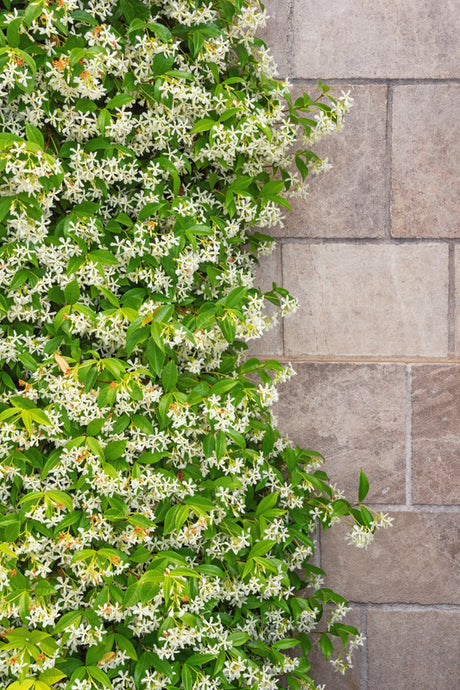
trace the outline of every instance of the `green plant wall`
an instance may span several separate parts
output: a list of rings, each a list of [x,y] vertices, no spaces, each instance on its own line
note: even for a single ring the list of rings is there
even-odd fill
[[[341,623],[347,602],[324,586],[322,570],[312,564],[316,531],[344,518],[350,522],[350,540],[365,547],[376,528],[388,522],[360,504],[367,492],[367,479],[361,474],[358,503],[352,506],[331,486],[318,453],[297,448],[274,428],[270,412],[277,385],[293,373],[280,363],[246,358],[247,342],[261,335],[274,319],[264,312],[268,300],[283,315],[295,310],[296,300],[276,284],[264,295],[253,281],[258,256],[273,249],[272,238],[260,231],[278,224],[310,171],[325,166],[308,147],[322,135],[340,128],[350,99],[345,95],[335,100],[320,82],[318,100],[305,95],[292,102],[287,84],[276,80],[272,60],[255,33],[264,11],[256,2],[221,0],[68,0],[2,1],[0,16],[0,331],[0,436],[0,687],[12,690],[173,689],[196,690],[231,689],[276,690],[284,677],[293,690],[316,687],[309,677],[308,653],[314,640],[341,671],[349,665],[351,649],[362,641],[356,629]]]

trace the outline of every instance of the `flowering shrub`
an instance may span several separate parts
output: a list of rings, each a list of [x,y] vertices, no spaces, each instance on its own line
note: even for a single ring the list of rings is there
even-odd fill
[[[274,319],[264,313],[266,299],[288,314],[296,301],[277,285],[264,294],[253,284],[257,257],[274,247],[271,237],[249,229],[279,224],[288,198],[300,192],[309,170],[328,166],[307,148],[323,134],[340,128],[349,98],[331,99],[322,83],[317,101],[303,95],[293,103],[286,84],[275,80],[273,63],[254,31],[264,16],[261,6],[249,0],[4,0],[0,20],[0,212],[1,232],[0,361],[1,486],[0,537],[0,685],[11,690],[87,689],[276,689],[283,676],[293,690],[316,687],[309,677],[310,632],[339,669],[347,668],[351,649],[362,641],[356,629],[340,622],[347,609],[345,599],[323,586],[323,572],[311,563],[318,521],[324,529],[343,518],[351,523],[350,541],[363,547],[388,520],[361,505],[368,488],[365,474],[360,475],[358,504],[350,505],[321,470],[321,455],[295,447],[274,428],[269,408],[277,395],[275,387],[293,372],[277,362],[246,357],[247,341],[261,335]],[[305,150],[293,147],[301,137]],[[333,652],[334,639],[343,652]]]

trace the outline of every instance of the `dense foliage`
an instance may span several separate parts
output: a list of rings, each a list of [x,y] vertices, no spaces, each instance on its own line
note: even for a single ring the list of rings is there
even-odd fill
[[[311,563],[318,521],[325,528],[343,518],[351,523],[350,540],[363,547],[387,520],[358,504],[352,507],[330,483],[317,453],[295,448],[275,430],[269,408],[277,395],[275,386],[292,372],[275,361],[247,360],[246,342],[260,335],[275,318],[265,315],[265,299],[288,313],[296,301],[276,285],[265,295],[253,284],[257,256],[272,249],[272,239],[253,229],[278,224],[289,197],[299,192],[309,171],[328,166],[308,150],[310,142],[341,126],[349,98],[332,99],[320,83],[321,99],[291,98],[286,84],[275,80],[272,62],[255,31],[264,14],[259,4],[244,0],[3,0],[0,15],[0,288],[0,377],[1,471],[0,564],[0,684],[9,690],[178,688],[200,690],[216,688],[274,690],[285,675],[292,690],[310,687],[308,654],[315,635],[326,657],[332,656],[334,637],[342,648],[331,657],[338,668],[347,668],[351,649],[362,641],[356,629],[341,623],[347,602],[323,585],[322,571]],[[361,474],[359,502],[367,493],[367,479]],[[303,138],[304,151],[293,148]]]

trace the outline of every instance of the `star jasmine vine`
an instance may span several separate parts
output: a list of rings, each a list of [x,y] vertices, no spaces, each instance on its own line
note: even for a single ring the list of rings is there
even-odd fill
[[[365,548],[376,530],[392,521],[362,505],[368,490],[367,477],[361,472],[357,503],[349,503],[321,469],[322,455],[295,446],[279,434],[269,408],[277,398],[277,387],[294,373],[291,367],[246,356],[247,344],[296,308],[296,299],[280,286],[263,293],[253,278],[258,258],[274,249],[274,241],[260,230],[280,224],[291,197],[305,193],[306,177],[331,167],[309,149],[321,137],[342,128],[350,96],[332,97],[320,81],[318,98],[291,98],[288,83],[277,80],[274,62],[255,31],[266,20],[262,5],[251,0],[3,0],[0,12],[0,472],[0,683],[10,690],[162,690],[276,690],[284,678],[293,690],[317,687],[309,675],[311,645],[317,643],[336,668],[344,672],[362,638],[357,629],[341,622],[348,609],[345,599],[324,586],[324,572],[313,564],[316,531],[343,520],[350,523],[349,542]],[[266,315],[267,301],[278,307],[274,315]]]

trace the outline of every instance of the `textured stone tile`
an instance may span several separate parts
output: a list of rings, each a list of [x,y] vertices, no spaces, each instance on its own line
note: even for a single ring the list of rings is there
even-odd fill
[[[281,251],[278,247],[271,255],[267,256],[261,257],[259,266],[256,273],[255,285],[259,287],[264,291],[270,290],[274,281],[280,286],[282,281],[281,266]],[[282,345],[281,324],[279,323],[268,331],[267,330],[261,338],[248,342],[249,346],[248,357],[263,355],[278,355],[282,354]],[[280,311],[267,302],[267,313],[272,315]]]
[[[453,690],[460,687],[460,639],[458,633],[460,626],[460,615],[457,611],[433,610],[419,611],[375,610],[368,611],[369,690]]]
[[[460,365],[448,366],[413,366],[412,393],[412,497],[414,503],[433,504],[456,504],[460,502],[460,437],[459,433],[460,423]]]
[[[459,568],[460,564],[458,533],[460,526],[460,513],[434,513],[420,511],[416,512],[392,512],[395,521],[390,529],[380,530],[367,550],[361,550],[345,544],[346,526],[338,525],[322,534],[322,566],[328,575],[327,585],[352,601],[361,602],[390,603],[394,602],[428,604],[458,603],[460,592]]]
[[[394,88],[393,110],[392,179],[392,234],[397,237],[460,237],[460,120],[452,115],[460,110],[460,84],[438,84],[398,86]]]
[[[325,660],[324,656],[320,650],[318,645],[314,645],[308,659],[312,665],[309,674],[319,685],[325,683],[327,690],[360,690],[360,682],[362,659],[362,648],[359,648],[353,652],[353,668],[344,675],[342,675],[335,671],[330,662]],[[343,623],[357,627],[360,631],[360,612],[358,608],[353,608],[342,621]],[[337,650],[343,649],[343,646],[339,640],[335,646]],[[336,654],[332,656],[335,658]]]
[[[460,355],[460,246],[456,246],[455,249],[455,303],[456,307],[455,322],[455,349],[457,356]]]
[[[392,364],[296,363],[295,368],[297,375],[280,389],[280,399],[275,408],[281,432],[287,434],[296,444],[321,452],[326,459],[325,468],[338,487],[345,490],[347,498],[353,501],[357,499],[358,479],[361,467],[369,477],[371,489],[369,500],[373,502],[400,503],[405,502],[405,365]]]
[[[321,157],[328,159],[333,168],[325,173],[308,177],[308,196],[304,199],[292,199],[293,214],[286,213],[285,228],[275,231],[278,236],[312,237],[384,237],[386,228],[388,211],[388,196],[386,188],[386,86],[375,85],[348,87],[331,86],[331,92],[337,96],[343,91],[350,91],[355,103],[346,116],[344,130],[337,134],[325,137],[311,148]],[[317,96],[317,89],[302,88],[295,87],[296,98],[305,89],[313,99]]]
[[[409,77],[420,78],[433,77],[444,78],[457,76],[460,53],[460,45],[458,38],[460,31],[458,4],[456,0],[446,0],[441,4],[432,0],[387,0],[384,4],[378,0],[319,0],[313,3],[308,0],[294,0],[295,54],[295,76],[300,78],[367,77],[396,78]]]
[[[264,0],[264,4],[268,15],[268,19],[265,26],[258,30],[258,36],[265,41],[277,65],[279,74],[283,77],[290,76],[293,49],[290,22],[290,15],[292,0]]]
[[[446,356],[448,344],[447,313],[448,295],[448,246],[429,244],[394,245],[304,244],[291,243],[283,246],[284,284],[300,301],[299,312],[285,321],[285,352],[287,356],[331,355],[432,356]]]

